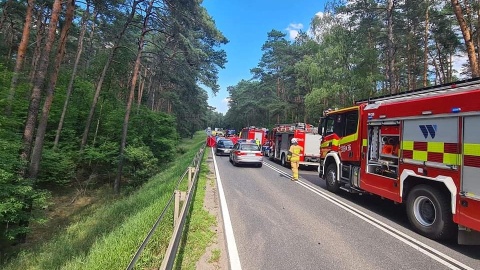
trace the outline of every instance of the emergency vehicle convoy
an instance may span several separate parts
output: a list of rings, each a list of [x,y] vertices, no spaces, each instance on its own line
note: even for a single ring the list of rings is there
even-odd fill
[[[480,244],[480,79],[468,80],[391,95],[358,102],[352,107],[326,112],[321,121],[320,127],[323,137],[320,150],[321,159],[319,169],[319,176],[325,179],[328,191],[336,192],[341,189],[349,192],[373,194],[389,199],[397,203],[404,203],[409,221],[415,230],[426,237],[438,240],[456,237],[459,244]]]
[[[300,165],[318,167],[320,158],[319,152],[321,136],[318,133],[318,128],[309,124],[301,123],[296,123],[292,124],[277,124],[272,130],[269,135],[269,139],[271,143],[268,155],[269,159],[279,161],[283,166],[287,166],[289,162],[287,156],[288,151],[290,147],[292,138],[297,138],[298,144],[303,147],[303,152],[300,157]]]

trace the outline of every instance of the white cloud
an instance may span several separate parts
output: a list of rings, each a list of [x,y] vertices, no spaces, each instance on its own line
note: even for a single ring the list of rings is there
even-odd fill
[[[299,31],[303,29],[303,24],[301,23],[291,23],[286,29],[288,32],[289,36],[291,40],[295,40],[299,33]]]

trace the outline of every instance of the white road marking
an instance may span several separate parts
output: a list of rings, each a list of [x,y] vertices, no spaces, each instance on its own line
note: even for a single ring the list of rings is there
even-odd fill
[[[227,205],[223,188],[214,153],[212,147],[212,153],[214,164],[217,183],[220,200],[220,205],[222,212],[225,234],[227,243],[227,247],[230,265],[230,270],[242,270],[237,247],[234,235],[231,221]]]
[[[343,202],[331,195],[304,181],[301,180],[295,183],[297,183],[307,189],[320,196],[350,213],[371,224],[381,230],[394,237],[418,251],[426,255],[451,269],[459,269],[474,270],[474,269],[427,245],[417,240],[394,228],[371,216]],[[269,164],[265,163],[263,164],[280,174],[288,176],[288,174]]]

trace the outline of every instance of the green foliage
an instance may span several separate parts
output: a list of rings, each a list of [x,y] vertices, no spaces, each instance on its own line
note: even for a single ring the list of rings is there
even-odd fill
[[[45,184],[52,187],[56,186],[59,187],[69,184],[75,175],[76,165],[76,151],[68,151],[65,149],[61,151],[52,150],[51,148],[45,148],[43,151],[41,166],[41,170],[38,177],[38,184]]]
[[[155,158],[162,162],[167,162],[172,160],[175,152],[175,145],[177,144],[178,138],[176,128],[175,118],[170,115],[163,113],[154,112],[142,108],[134,115],[131,118],[130,126],[128,136],[128,141],[133,143],[140,142],[144,145],[149,147]]]
[[[92,173],[101,173],[105,174],[114,171],[118,162],[119,148],[119,144],[116,142],[105,142],[97,146],[87,146],[82,154],[78,164],[80,168],[87,169],[88,167],[88,171]]]
[[[100,204],[90,206],[80,212],[73,222],[66,227],[56,229],[57,234],[51,239],[47,239],[31,250],[25,250],[6,264],[2,265],[2,269],[118,269],[125,268],[140,244],[157,219],[161,211],[167,204],[172,195],[178,180],[191,163],[193,158],[204,143],[205,137],[204,133],[197,133],[193,140],[188,140],[183,143],[188,150],[184,155],[177,157],[176,162],[151,179],[136,191],[131,193],[127,196],[123,195],[115,197],[108,196],[109,192],[97,194],[103,199]],[[142,254],[141,260],[134,266],[140,269],[149,269],[158,268],[162,258],[157,254],[163,254],[167,247],[173,230],[173,207],[170,207],[160,225],[155,232]]]
[[[17,235],[25,233],[29,231],[28,228],[18,226],[19,223],[26,221],[33,222],[40,221],[44,218],[41,216],[30,215],[24,211],[27,207],[33,211],[46,207],[48,204],[49,193],[38,189],[34,189],[32,181],[22,179],[2,169],[0,169],[0,195],[0,240],[13,240]]]
[[[154,157],[152,152],[149,147],[145,146],[135,146],[129,145],[125,149],[124,176],[129,178],[129,185],[133,186],[137,186],[142,184],[148,180],[151,176],[158,172],[158,159]]]

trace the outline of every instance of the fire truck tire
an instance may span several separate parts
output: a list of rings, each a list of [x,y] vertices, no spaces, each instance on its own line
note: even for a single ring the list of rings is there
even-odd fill
[[[288,167],[288,163],[286,157],[286,155],[284,154],[282,154],[281,159],[281,165],[285,167]]]
[[[408,196],[406,204],[407,210],[407,215],[410,222],[417,232],[429,238],[436,240],[448,240],[454,237],[456,230],[456,226],[453,221],[449,198],[437,189],[427,185],[418,185],[412,189]]]
[[[339,190],[340,186],[338,181],[337,180],[337,167],[335,163],[328,165],[325,176],[327,190],[331,191],[329,192],[337,193]]]

